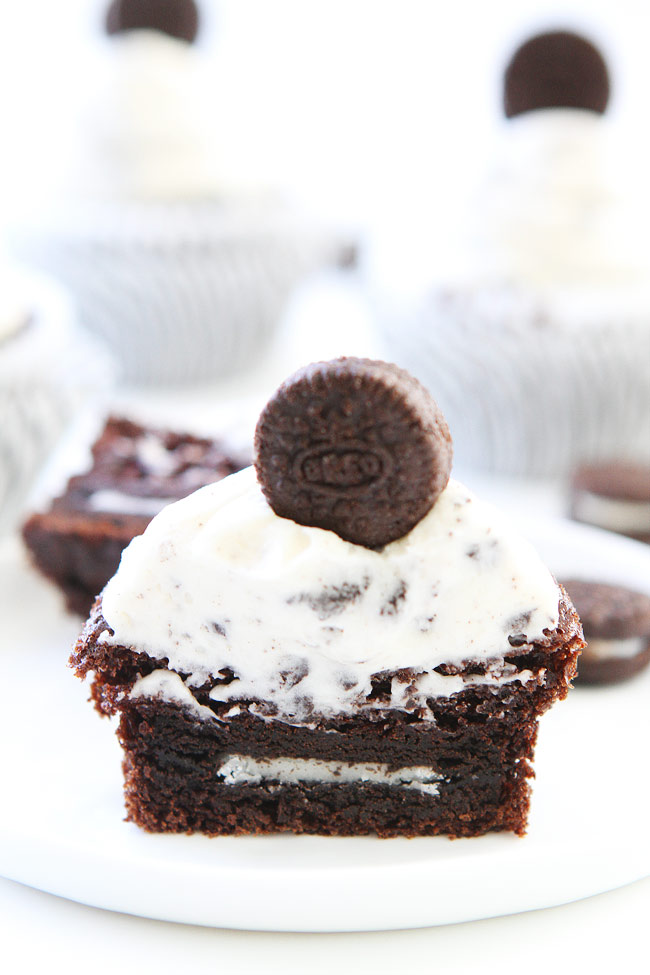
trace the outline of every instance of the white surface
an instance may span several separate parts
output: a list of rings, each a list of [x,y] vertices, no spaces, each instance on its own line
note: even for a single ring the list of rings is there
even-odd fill
[[[15,958],[14,972],[51,972],[53,958],[59,958],[66,973],[102,975],[149,975],[175,975],[182,971],[235,972],[239,975],[351,975],[401,975],[406,972],[452,972],[456,975],[509,975],[520,970],[528,975],[548,975],[558,958],[558,972],[589,971],[593,974],[642,971],[647,949],[647,919],[650,902],[650,878],[621,889],[560,907],[519,915],[426,929],[352,934],[285,934],[221,930],[166,923],[86,907],[6,880],[0,880],[0,925],[5,959]]]
[[[339,839],[288,836],[210,839],[200,836],[151,836],[122,821],[120,754],[108,723],[99,720],[85,701],[87,691],[64,666],[78,624],[61,613],[59,598],[24,565],[17,546],[7,541],[0,555],[0,741],[11,742],[20,728],[21,749],[4,751],[5,781],[11,784],[0,812],[0,872],[8,877],[85,903],[134,914],[197,924],[272,930],[311,931],[379,930],[456,922],[560,904],[629,883],[650,874],[650,844],[647,833],[650,790],[639,769],[645,767],[650,721],[650,672],[623,686],[601,690],[577,689],[542,720],[530,830],[523,840],[504,834],[453,842],[443,838],[415,840]],[[555,520],[540,521],[533,538],[557,574],[593,575],[650,589],[650,549],[607,534]],[[39,677],[26,702],[19,689],[32,672]]]

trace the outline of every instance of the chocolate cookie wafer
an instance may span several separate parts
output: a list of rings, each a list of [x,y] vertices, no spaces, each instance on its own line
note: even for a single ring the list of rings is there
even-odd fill
[[[553,31],[534,36],[519,47],[506,67],[504,83],[504,110],[506,117],[510,118],[534,110],[558,107],[583,109],[602,114],[607,107],[610,89],[608,70],[604,59],[594,44],[579,35],[564,31]]]
[[[199,24],[198,10],[194,0],[113,0],[108,9],[106,17],[106,31],[110,35],[132,30],[143,29],[155,30],[181,40],[192,42],[196,38]]]
[[[371,548],[379,548],[403,536],[424,517],[446,485],[451,471],[452,447],[447,423],[430,395],[416,379],[393,364],[357,358],[344,358],[333,361],[314,363],[297,372],[280,387],[260,416],[255,435],[255,462],[258,479],[267,500],[277,514],[302,524],[332,530],[344,539]]]

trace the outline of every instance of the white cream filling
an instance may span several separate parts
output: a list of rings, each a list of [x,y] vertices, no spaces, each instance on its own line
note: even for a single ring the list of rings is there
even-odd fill
[[[466,676],[456,675],[445,676],[435,673],[425,673],[408,682],[393,678],[388,696],[369,703],[360,702],[360,706],[371,709],[387,709],[394,708],[408,710],[420,707],[422,720],[434,720],[433,712],[427,707],[427,699],[439,697],[448,697],[470,686],[485,685],[499,688],[515,681],[525,684],[536,676],[530,671],[525,670],[518,672],[513,665],[503,664],[501,674],[471,675]],[[218,716],[209,708],[199,703],[191,690],[177,672],[165,670],[157,670],[136,681],[129,694],[132,699],[150,697],[187,707],[198,717],[203,720],[223,721],[240,713],[242,709],[236,704],[226,712]],[[263,704],[252,703],[247,710],[264,721],[274,717]],[[209,694],[213,700],[221,700],[219,692]],[[295,724],[307,725],[315,723],[303,720]],[[545,670],[538,675],[538,680],[544,680]]]
[[[173,456],[173,452],[167,449],[156,435],[145,434],[135,440],[135,450],[137,458],[144,467],[152,473],[164,476],[174,473],[177,466],[177,459]]]
[[[613,658],[622,659],[635,657],[643,651],[648,643],[648,639],[644,637],[636,637],[624,639],[588,639],[586,648],[582,651],[584,656],[599,659],[609,659]]]
[[[582,491],[577,493],[573,503],[574,517],[578,520],[616,532],[650,532],[650,501],[631,501],[623,499],[608,498],[588,491]]]
[[[130,699],[138,699],[147,697],[156,698],[190,708],[198,717],[204,720],[217,720],[212,711],[199,703],[178,674],[172,671],[164,670],[157,670],[144,677],[138,679],[131,690],[129,695]]]
[[[87,500],[89,510],[96,512],[153,516],[157,514],[167,505],[177,500],[176,498],[145,497],[138,496],[112,489],[101,489],[90,495]]]
[[[395,770],[383,763],[351,763],[313,759],[288,758],[270,759],[258,759],[248,756],[235,754],[228,757],[217,771],[217,776],[222,779],[225,785],[258,785],[266,782],[281,785],[290,785],[308,783],[339,784],[377,784],[410,789],[434,796],[439,792],[438,781],[443,777],[430,768],[422,766],[403,767]]]

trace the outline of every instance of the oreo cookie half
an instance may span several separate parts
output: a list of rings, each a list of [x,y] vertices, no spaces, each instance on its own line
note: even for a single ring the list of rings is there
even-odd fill
[[[261,413],[255,433],[255,464],[261,489],[275,513],[301,524],[331,530],[347,541],[377,549],[407,534],[428,512],[448,482],[452,460],[451,436],[443,416],[426,389],[413,377],[395,365],[367,359],[343,358],[309,365],[284,382]]]
[[[650,664],[650,596],[622,586],[582,580],[567,580],[562,583],[575,606],[583,626],[586,644],[579,658],[577,682],[581,684],[602,684],[617,683],[635,675]]]
[[[609,100],[610,86],[607,66],[601,54],[593,44],[581,36],[570,32],[558,31],[540,34],[530,39],[517,49],[506,69],[504,83],[504,109],[506,117],[510,118],[536,109],[567,107],[589,110],[600,114],[604,113]]]
[[[636,463],[617,461],[604,461],[599,463],[582,464],[573,472],[570,485],[570,515],[576,520],[620,533],[650,544],[650,466]]]
[[[199,19],[197,7],[194,0],[113,0],[106,14],[106,30],[109,35],[132,30],[143,29],[157,30],[170,36],[191,43],[197,36]]]

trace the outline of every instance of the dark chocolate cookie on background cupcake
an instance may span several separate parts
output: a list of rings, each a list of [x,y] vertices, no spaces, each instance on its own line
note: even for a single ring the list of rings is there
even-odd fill
[[[390,246],[368,271],[370,292],[389,354],[434,389],[451,426],[459,465],[504,474],[565,475],[578,463],[615,455],[632,460],[650,457],[650,261],[645,243],[649,210],[646,178],[636,178],[635,133],[624,133],[609,113],[611,78],[604,56],[589,39],[561,29],[532,37],[515,51],[504,72],[502,118],[485,172],[477,179],[478,193],[458,193],[455,218],[443,228],[444,246],[426,250],[434,230],[416,239],[411,279],[396,260],[391,267]]]
[[[213,62],[218,56],[203,39],[203,10],[194,0],[112,0],[94,36],[90,36],[77,74],[85,79],[60,109],[62,133],[45,163],[50,190],[49,199],[37,198],[37,187],[14,220],[13,247],[22,258],[60,278],[76,298],[84,323],[107,341],[122,364],[125,380],[134,383],[188,383],[224,376],[243,369],[263,356],[291,290],[304,275],[337,259],[345,238],[338,230],[305,214],[265,172],[263,145],[245,155],[237,142],[256,123],[235,116],[237,90],[225,90]]]

